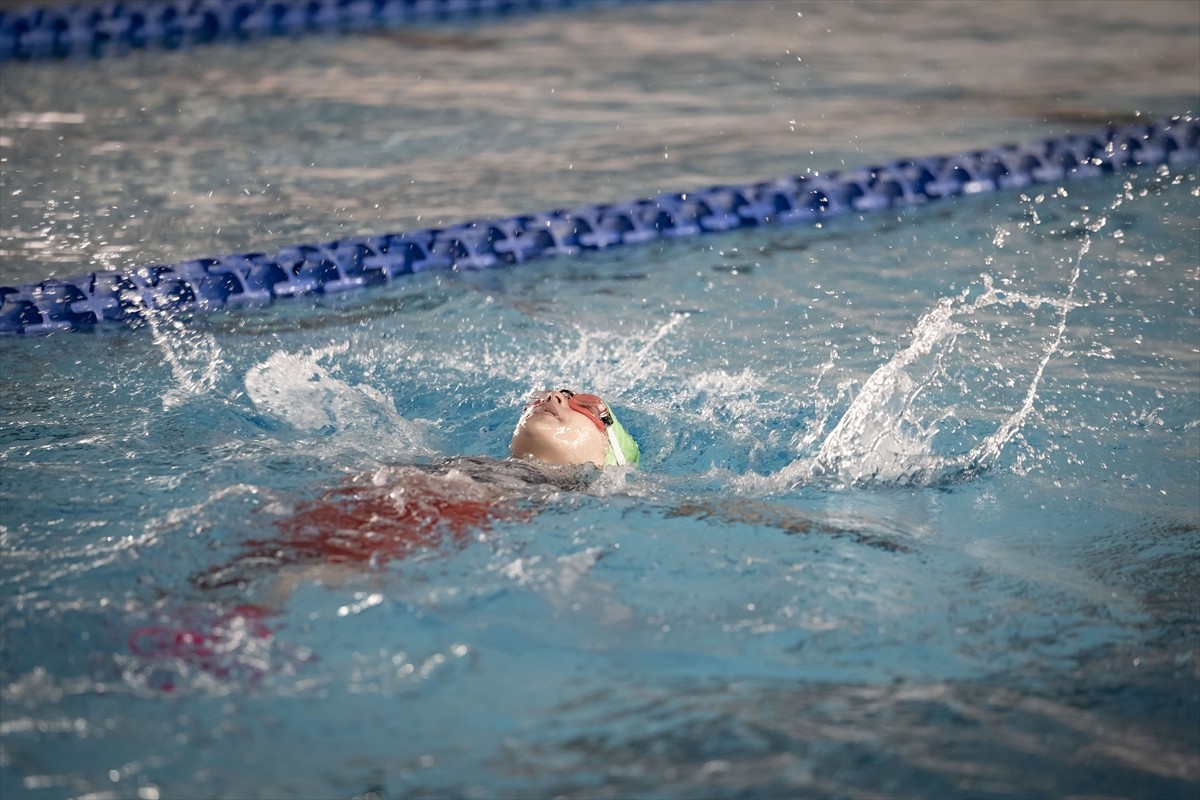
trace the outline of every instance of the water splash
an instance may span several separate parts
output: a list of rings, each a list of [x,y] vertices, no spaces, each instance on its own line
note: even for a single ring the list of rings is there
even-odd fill
[[[519,402],[528,389],[565,385],[587,389],[601,394],[627,397],[644,394],[643,388],[669,372],[671,351],[662,344],[689,319],[687,313],[673,313],[666,321],[638,330],[628,325],[591,328],[576,324],[569,335],[555,328],[545,337],[529,338],[516,342],[507,342],[509,348],[501,355],[489,351],[484,358],[470,364],[476,370],[482,365],[497,379],[508,379],[516,382]]]
[[[400,415],[391,399],[374,387],[364,384],[351,384],[335,375],[336,366],[324,362],[349,351],[349,342],[296,353],[277,351],[264,362],[248,370],[244,380],[247,394],[259,412],[302,431],[331,438],[330,447],[335,455],[348,448],[370,454],[381,460],[413,458],[432,453],[426,427],[420,422],[407,419]]]
[[[1060,351],[1066,334],[1068,312],[1082,305],[1074,299],[1082,259],[1091,245],[1086,238],[1073,265],[1064,297],[1050,298],[998,287],[991,275],[981,275],[982,287],[972,300],[973,286],[955,297],[943,298],[919,319],[908,345],[870,376],[837,423],[821,441],[815,455],[796,460],[776,476],[791,485],[825,480],[848,486],[875,485],[934,485],[972,478],[995,467],[1005,446],[1014,439],[1035,411],[1038,392],[1050,360]],[[991,384],[972,386],[962,375],[964,367],[953,363],[959,338],[968,335],[990,342],[987,314],[1023,308],[1031,313],[1048,306],[1053,309],[1055,320],[1051,334],[1043,343],[1016,407],[1006,411],[997,425],[964,452],[939,453],[936,441],[945,428],[979,431],[980,420],[972,418],[986,402],[980,394],[999,389],[1009,390],[1014,381],[996,376]],[[985,355],[969,357],[967,367],[988,372]],[[958,404],[946,404],[946,385],[960,393]]]
[[[1067,316],[1070,309],[1077,306],[1074,296],[1080,273],[1080,261],[1076,261],[1072,271],[1065,298],[1058,307],[1059,313],[1054,337],[1044,350],[1027,390],[1021,406],[995,431],[970,452],[963,468],[964,472],[979,472],[989,469],[996,463],[1004,446],[1014,438],[1034,409],[1034,403],[1047,366],[1054,355],[1060,351],[1066,330]],[[1080,256],[1080,260],[1090,247],[1090,240],[1085,240]],[[1019,296],[1016,302],[1030,302],[1022,296]]]
[[[163,410],[171,410],[184,405],[193,399],[205,397],[214,392],[220,380],[230,371],[221,348],[213,334],[190,327],[185,320],[168,312],[152,308],[142,303],[142,316],[150,330],[152,339],[171,372],[173,383],[162,395]]]

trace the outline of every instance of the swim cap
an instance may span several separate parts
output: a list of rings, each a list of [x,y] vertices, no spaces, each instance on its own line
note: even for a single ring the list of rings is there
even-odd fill
[[[611,409],[608,407],[608,414],[612,421],[607,427],[607,434],[610,445],[605,458],[605,466],[616,465],[638,465],[640,457],[640,451],[636,442],[616,418]]]
[[[588,417],[607,436],[609,443],[605,458],[605,466],[639,464],[640,451],[636,442],[616,418],[608,404],[596,395],[579,393],[566,389],[560,389],[561,393],[567,396],[570,407]]]

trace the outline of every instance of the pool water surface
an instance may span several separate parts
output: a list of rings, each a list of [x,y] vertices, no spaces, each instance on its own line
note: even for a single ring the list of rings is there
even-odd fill
[[[621,248],[482,272],[422,273],[371,291],[191,317],[153,317],[145,327],[0,340],[0,797],[985,797],[1194,797],[1200,789],[1200,243],[1200,180],[1194,163],[962,198],[914,208]],[[968,149],[1190,111],[1200,106],[1200,7],[1187,3],[663,3],[582,8],[479,25],[225,45],[86,62],[8,63],[0,73],[0,284],[262,249]],[[348,486],[365,498],[438,470],[447,455],[500,460],[528,393],[559,384],[601,393],[641,444],[642,465],[585,475],[579,486],[523,488],[461,523],[446,517],[430,538],[346,570],[307,556],[247,556]],[[477,489],[465,461],[446,479],[456,500],[475,502]]]

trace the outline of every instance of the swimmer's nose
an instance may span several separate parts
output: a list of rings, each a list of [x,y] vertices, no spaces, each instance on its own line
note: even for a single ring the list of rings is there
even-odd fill
[[[532,408],[538,406],[544,406],[549,404],[553,401],[556,405],[561,406],[567,403],[567,395],[560,391],[551,390],[549,391],[544,391],[531,397],[527,404],[527,408]]]

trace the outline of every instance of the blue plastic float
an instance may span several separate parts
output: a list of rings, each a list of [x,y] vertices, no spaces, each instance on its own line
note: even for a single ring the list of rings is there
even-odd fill
[[[0,287],[0,334],[31,334],[88,329],[103,323],[137,324],[152,312],[195,312],[269,304],[278,299],[318,293],[332,294],[376,286],[429,270],[481,270],[619,246],[776,223],[812,223],[832,216],[919,205],[941,199],[1114,173],[1133,167],[1186,164],[1200,160],[1200,118],[1176,118],[951,155],[897,161],[822,175],[783,177],[755,183],[712,187],[620,203],[590,205],[466,222],[447,227],[283,247],[273,253],[255,252],[148,266],[130,271],[100,271],[70,279],[53,279],[26,285]]]
[[[312,33],[356,32],[424,22],[443,22],[502,16],[527,12],[561,9],[616,0],[126,0],[122,2],[82,3],[61,3],[15,10],[0,10],[0,61],[79,57],[98,57],[149,48],[176,49],[222,41],[238,41],[273,36],[294,36]]]

